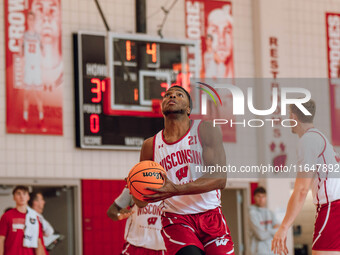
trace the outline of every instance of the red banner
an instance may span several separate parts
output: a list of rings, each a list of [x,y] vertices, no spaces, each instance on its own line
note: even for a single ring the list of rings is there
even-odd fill
[[[7,108],[7,133],[49,134],[62,135],[63,131],[62,124],[62,99],[63,69],[61,39],[61,11],[60,0],[4,0],[5,22],[6,66]]]
[[[326,13],[326,26],[328,61],[328,72],[330,95],[331,124],[332,130],[332,139],[333,145],[340,146],[340,89],[340,40],[340,14],[332,13]]]
[[[231,2],[227,1],[197,0],[186,0],[185,4],[186,18],[186,37],[193,40],[200,40],[201,44],[200,51],[201,62],[199,63],[201,68],[200,73],[200,77],[202,81],[213,82],[213,80],[220,78],[234,78],[233,40],[233,21],[231,7]],[[208,107],[208,117],[219,116],[228,119],[236,120],[231,111],[224,109],[218,108],[216,109],[211,103],[211,107]],[[224,142],[236,142],[236,132],[235,125],[231,127],[226,126],[222,128]],[[222,94],[222,98],[223,106],[232,105],[232,98],[230,94]],[[195,64],[194,61],[188,62]]]

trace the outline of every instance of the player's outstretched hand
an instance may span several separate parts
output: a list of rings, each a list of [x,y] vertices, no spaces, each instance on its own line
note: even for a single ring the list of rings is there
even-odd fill
[[[145,189],[150,190],[155,192],[155,194],[149,195],[144,195],[144,200],[148,202],[155,202],[163,200],[176,195],[180,195],[178,193],[177,185],[172,182],[167,178],[166,174],[162,173],[161,174],[164,180],[164,183],[162,187],[157,189],[148,187]]]
[[[133,211],[129,209],[124,208],[122,209],[121,209],[117,215],[118,220],[122,220],[128,218],[132,213],[133,215]]]
[[[282,254],[287,255],[288,253],[288,249],[286,245],[287,233],[287,229],[285,229],[281,226],[275,234],[272,241],[272,245],[271,249],[274,253],[275,254]]]

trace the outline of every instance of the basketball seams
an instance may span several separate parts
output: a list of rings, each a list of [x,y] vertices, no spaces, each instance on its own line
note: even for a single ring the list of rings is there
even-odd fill
[[[135,183],[133,182],[144,183],[158,185],[162,185],[162,187],[164,183],[149,182],[145,181],[135,180],[136,181],[132,181],[131,184]]]
[[[134,187],[135,186],[131,183],[130,187],[133,187],[136,192],[137,192],[141,195],[142,195],[144,194],[139,191],[139,189],[138,191],[136,187]],[[137,199],[139,199],[138,197]],[[143,199],[142,198],[142,200],[143,200]]]
[[[139,166],[139,163],[137,164],[130,170],[127,180],[129,183],[129,181],[131,177],[130,178],[130,173],[134,171],[133,170]]]
[[[141,195],[143,196],[144,194],[137,189],[133,184],[132,182],[130,185],[130,187],[131,187],[137,192]],[[139,198],[135,197],[138,199],[144,201],[143,197],[141,198]],[[157,183],[153,183],[151,184],[156,184],[157,186]],[[139,181],[134,181],[137,182],[141,182]],[[159,185],[161,185],[160,183]]]

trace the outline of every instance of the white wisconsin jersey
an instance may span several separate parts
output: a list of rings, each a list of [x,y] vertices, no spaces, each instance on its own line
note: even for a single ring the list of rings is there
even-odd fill
[[[149,203],[145,208],[138,208],[135,204],[132,209],[133,213],[127,220],[125,228],[125,240],[129,243],[133,245],[138,247],[142,247],[153,250],[166,250],[165,245],[161,233],[162,226],[161,221],[161,215],[162,211],[160,207],[161,202],[154,203]]]
[[[125,232],[124,237],[126,241],[132,245],[139,247],[143,247],[148,249],[157,250],[165,250],[165,245],[162,237],[160,232],[162,228],[161,219],[161,210],[160,206],[161,202],[154,203],[149,203],[145,208],[138,208],[135,204],[132,208],[133,213],[127,220],[125,228]],[[122,192],[115,202],[120,208],[126,208],[134,204],[130,191],[125,187]]]
[[[40,68],[41,62],[40,38],[40,37],[38,33],[25,32],[24,36],[24,40],[23,38],[24,44],[24,50],[25,62],[26,68],[30,68],[34,67],[36,68]]]
[[[192,121],[191,127],[183,137],[174,143],[167,143],[164,138],[163,134],[163,130],[156,134],[154,138],[154,151],[153,160],[163,166],[167,173],[167,177],[175,184],[185,184],[194,181],[205,174],[201,171],[196,171],[196,165],[200,170],[203,165],[202,148],[199,135],[199,129],[200,121]],[[164,200],[163,209],[164,212],[170,212],[180,214],[192,214],[204,212],[219,207],[221,203],[220,198],[220,190],[215,190],[200,194],[176,196]]]
[[[314,204],[319,205],[325,204],[340,199],[340,181],[339,166],[340,158],[336,153],[332,145],[324,135],[317,128],[311,128],[300,138],[298,148],[298,162],[302,167],[306,166],[306,169],[310,169],[314,165],[316,173],[312,185],[313,200]]]

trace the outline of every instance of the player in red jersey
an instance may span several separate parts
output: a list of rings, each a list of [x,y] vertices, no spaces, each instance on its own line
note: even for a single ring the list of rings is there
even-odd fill
[[[13,191],[13,198],[16,203],[16,208],[12,209],[8,211],[1,217],[0,224],[0,255],[45,255],[45,251],[43,246],[42,237],[42,227],[36,215],[28,220],[33,224],[40,224],[37,228],[38,232],[34,234],[38,235],[37,240],[37,244],[32,244],[29,246],[36,246],[36,248],[30,247],[24,247],[24,233],[25,229],[27,225],[26,217],[28,217],[28,207],[27,205],[29,198],[28,188],[25,186],[16,186]],[[25,246],[27,246],[26,242]]]
[[[314,230],[312,252],[313,255],[340,255],[340,182],[339,175],[336,170],[339,166],[340,159],[336,153],[333,147],[328,140],[319,130],[314,127],[313,120],[316,108],[314,100],[310,100],[302,105],[312,114],[310,115],[305,115],[294,105],[290,105],[290,119],[294,119],[298,125],[292,128],[292,132],[299,136],[298,151],[298,166],[301,166],[303,172],[298,173],[295,184],[294,190],[288,203],[286,215],[279,229],[274,236],[272,243],[272,250],[277,254],[287,254],[286,240],[288,228],[292,225],[295,219],[302,207],[310,187],[312,187],[313,201],[317,208],[317,212]]]
[[[143,143],[140,160],[153,160],[161,164],[167,170],[167,175],[164,186],[159,189],[152,189],[156,194],[145,197],[148,202],[163,201],[162,234],[168,254],[175,255],[188,254],[192,255],[201,254],[235,254],[229,230],[220,208],[220,189],[224,189],[226,184],[225,176],[212,177],[200,170],[204,166],[219,165],[223,167],[226,163],[226,157],[222,141],[221,132],[209,123],[198,121],[192,121],[189,117],[192,106],[190,95],[186,90],[178,86],[174,86],[167,90],[162,102],[162,112],[164,116],[164,129]]]

